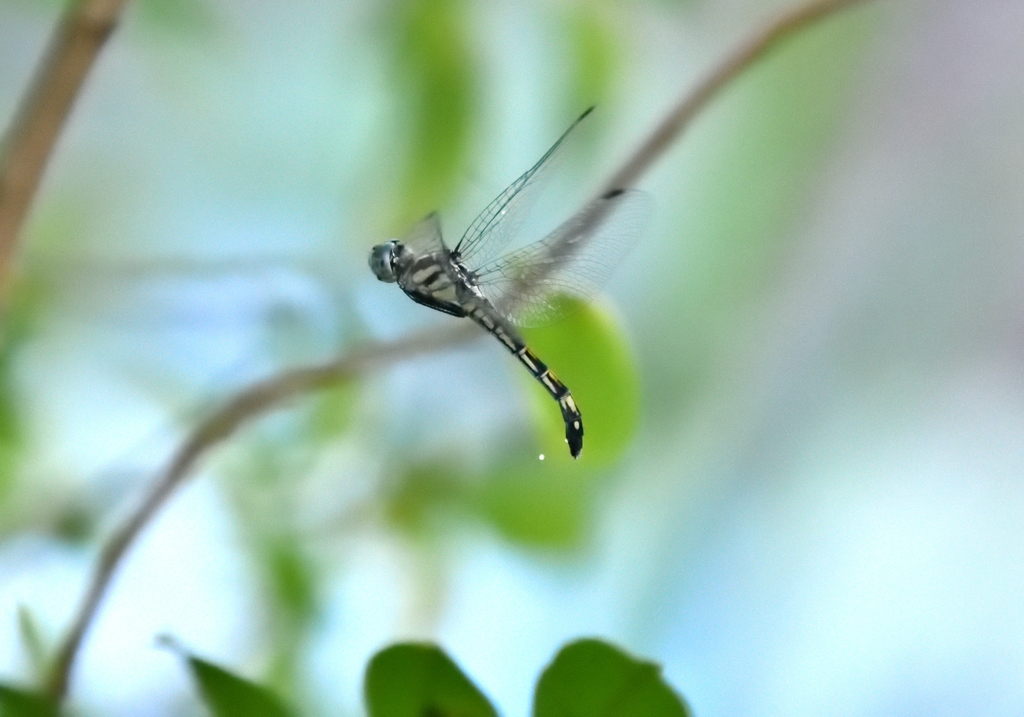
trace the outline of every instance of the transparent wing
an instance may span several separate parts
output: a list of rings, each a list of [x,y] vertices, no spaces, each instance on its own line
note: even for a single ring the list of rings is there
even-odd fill
[[[418,256],[436,252],[445,249],[438,216],[436,212],[428,215],[422,220],[404,237],[400,241]]]
[[[499,311],[516,324],[526,326],[542,323],[555,317],[560,312],[554,298],[560,293],[588,300],[599,292],[622,259],[646,227],[653,208],[653,201],[648,194],[637,190],[629,190],[609,194],[592,202],[542,240],[489,262],[474,272],[481,291]]]
[[[526,216],[538,188],[559,154],[558,150],[575,127],[593,111],[591,106],[573,123],[535,165],[521,176],[493,200],[472,222],[453,251],[468,266],[479,265],[493,257],[505,247],[518,230]]]

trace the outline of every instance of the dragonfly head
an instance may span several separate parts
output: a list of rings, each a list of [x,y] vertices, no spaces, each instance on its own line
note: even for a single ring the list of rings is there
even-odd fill
[[[369,258],[369,266],[377,278],[382,281],[390,283],[397,281],[395,270],[395,260],[400,246],[399,242],[392,240],[374,247],[371,252]]]

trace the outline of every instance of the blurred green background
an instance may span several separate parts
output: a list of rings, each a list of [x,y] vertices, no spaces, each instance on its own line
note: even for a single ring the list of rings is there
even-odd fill
[[[167,634],[195,653],[271,685],[308,715],[361,714],[361,678],[368,656],[393,639],[436,639],[507,715],[527,715],[536,674],[567,639],[596,634],[657,662],[699,715],[1021,714],[1024,698],[1024,3],[997,0],[878,0],[807,31],[731,85],[639,184],[658,202],[654,220],[597,302],[528,335],[539,353],[575,392],[588,423],[582,460],[567,459],[556,407],[491,338],[390,367],[270,414],[215,451],[145,533],[114,582],[73,674],[72,705],[82,715],[205,715],[183,666],[155,638]],[[132,4],[88,81],[48,170],[27,229],[0,355],[0,679],[30,685],[70,619],[104,536],[130,511],[191,425],[239,388],[282,369],[326,360],[357,345],[455,321],[418,306],[368,272],[367,251],[437,208],[449,239],[539,156],[586,106],[598,104],[522,236],[537,238],[578,207],[683,94],[740,39],[790,3],[753,0],[566,0],[561,2],[140,0]],[[57,0],[0,1],[0,115],[6,127],[61,9]]]

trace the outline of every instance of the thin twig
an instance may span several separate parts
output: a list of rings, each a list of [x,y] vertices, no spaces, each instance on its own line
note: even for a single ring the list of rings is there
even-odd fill
[[[389,365],[414,355],[444,348],[478,335],[474,326],[458,330],[420,334],[402,341],[368,344],[327,365],[289,371],[244,389],[194,431],[177,452],[142,504],[123,526],[110,537],[104,547],[86,595],[69,632],[60,648],[49,685],[49,692],[57,700],[62,699],[67,691],[69,675],[81,643],[116,570],[134,540],[180,483],[190,475],[200,457],[229,436],[241,425],[279,406],[288,399]],[[672,111],[652,135],[609,181],[602,193],[632,185],[678,136],[685,127],[732,78],[751,65],[793,32],[849,6],[864,3],[868,0],[818,0],[783,16],[741,45]]]
[[[677,138],[690,122],[708,105],[709,101],[735,77],[782,44],[789,36],[818,21],[853,6],[866,4],[867,0],[818,0],[798,7],[780,16],[744,42],[677,104],[656,129],[607,182],[598,196],[613,190],[627,188],[633,185]]]
[[[148,523],[178,485],[188,478],[200,457],[228,437],[243,424],[281,406],[291,398],[379,369],[413,356],[438,350],[479,336],[474,326],[460,325],[456,330],[423,332],[397,341],[369,343],[339,359],[326,364],[290,370],[249,386],[237,394],[196,428],[177,451],[142,503],[123,525],[108,539],[102,550],[92,579],[77,616],[56,657],[48,686],[48,694],[59,700],[66,694],[70,671],[80,645],[117,566],[139,533]]]
[[[820,0],[796,8],[779,17],[741,45],[708,75],[673,108],[654,131],[630,156],[623,166],[608,179],[594,199],[631,187],[671,145],[688,125],[731,80],[782,44],[787,37],[820,19],[854,5],[864,4],[867,0]],[[550,249],[553,255],[570,256],[578,250],[577,240],[588,236],[594,228],[604,220],[612,207],[608,202],[592,201],[570,219],[571,225],[560,237],[559,243]],[[557,267],[559,262],[550,261],[519,277],[519,291],[525,288],[522,284],[538,281]]]
[[[0,305],[5,303],[11,269],[20,233],[30,206],[55,143],[85,80],[101,48],[113,30],[126,0],[73,0],[58,23],[47,52],[5,135],[0,154]]]

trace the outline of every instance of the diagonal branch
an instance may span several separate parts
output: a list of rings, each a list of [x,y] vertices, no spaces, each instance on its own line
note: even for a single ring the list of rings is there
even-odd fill
[[[62,644],[56,657],[47,689],[50,695],[59,700],[67,691],[70,670],[82,641],[117,567],[134,540],[162,506],[176,487],[190,476],[199,458],[231,435],[242,425],[281,406],[294,397],[371,372],[408,358],[455,345],[478,336],[474,326],[460,325],[455,330],[423,332],[394,342],[370,343],[330,363],[291,370],[253,384],[239,392],[198,426],[173,455],[168,465],[141,504],[129,518],[105,543],[89,587],[76,618]]]
[[[849,7],[866,4],[867,0],[815,0],[783,14],[737,47],[724,61],[711,71],[698,86],[685,95],[644,142],[608,181],[600,195],[632,186],[668,148],[688,125],[731,80],[781,45],[789,37],[820,20],[833,15]]]
[[[0,307],[5,303],[11,269],[19,235],[54,145],[87,76],[100,50],[114,28],[125,0],[72,0],[56,28],[46,55],[21,103],[5,136],[0,151]]]
[[[116,570],[135,539],[178,486],[190,476],[199,459],[243,424],[279,407],[287,400],[323,387],[380,369],[412,356],[448,347],[479,335],[474,325],[443,332],[430,331],[396,342],[367,344],[329,364],[289,371],[255,384],[243,390],[194,430],[174,456],[139,508],[106,542],[84,599],[68,633],[60,647],[48,688],[50,694],[59,701],[66,694],[70,672],[82,642]],[[694,117],[707,106],[712,98],[735,77],[796,31],[850,6],[862,4],[868,0],[816,0],[780,17],[738,47],[675,107],[649,138],[605,185],[603,193],[632,185],[665,151]]]
[[[596,201],[615,194],[634,185],[651,166],[670,147],[689,124],[732,79],[781,45],[786,38],[819,20],[851,6],[864,4],[867,0],[818,0],[796,8],[782,15],[743,43],[719,65],[695,88],[684,96],[640,146],[634,151],[620,169],[607,180],[595,198],[567,222],[569,228],[549,250],[551,257],[570,256],[579,249],[577,242],[583,241],[606,217],[612,207],[610,202]],[[524,284],[540,281],[558,265],[558,261],[550,261],[519,278],[518,292],[525,288]]]

